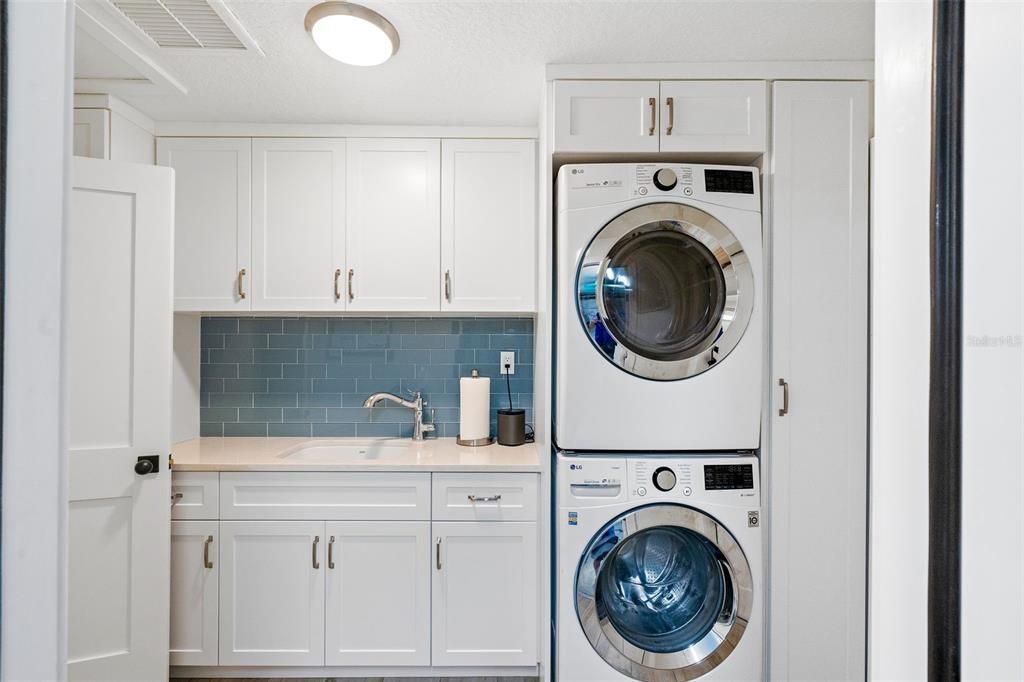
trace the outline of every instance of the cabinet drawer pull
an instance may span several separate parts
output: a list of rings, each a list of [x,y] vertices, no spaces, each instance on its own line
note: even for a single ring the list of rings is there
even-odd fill
[[[335,536],[330,536],[328,546],[328,568],[333,570],[335,567],[333,556],[333,549],[335,541]]]
[[[243,268],[239,270],[237,277],[237,291],[239,299],[246,299],[246,294],[244,288],[244,278],[246,274],[246,270],[247,269]]]
[[[666,101],[667,102],[669,117],[668,124],[666,130],[666,135],[672,135],[674,124],[674,97],[668,97]]]
[[[451,281],[450,270],[446,270],[444,277],[444,283],[445,295],[447,302],[451,303]]]
[[[348,300],[353,302],[354,298],[354,291],[353,287],[354,269],[349,268],[347,277],[348,293]]]
[[[502,495],[500,494],[489,496],[477,496],[472,494],[468,496],[468,500],[473,503],[480,502],[496,502],[502,500]]]
[[[212,535],[208,535],[204,542],[203,559],[204,567],[207,569],[212,569],[214,565],[210,558],[210,547],[214,540]]]
[[[648,135],[653,136],[655,132],[656,124],[656,98],[652,97],[649,100],[648,104],[650,108],[650,113],[651,117]]]
[[[315,536],[313,541],[312,548],[312,563],[313,569],[320,569],[320,564],[318,558],[318,545],[320,540],[319,536]]]
[[[436,568],[439,572],[442,568],[441,555],[441,548],[442,538],[438,537],[436,541],[435,550],[436,564]]]
[[[341,274],[341,269],[336,269],[334,275],[334,297],[335,301],[340,300],[341,294],[339,288],[339,281]]]

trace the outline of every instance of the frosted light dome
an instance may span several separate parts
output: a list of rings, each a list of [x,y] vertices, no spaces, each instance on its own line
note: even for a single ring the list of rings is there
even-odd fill
[[[331,58],[350,65],[371,66],[384,63],[398,50],[399,42],[397,31],[389,21],[376,12],[365,7],[347,2],[325,2],[311,8],[306,16],[305,25],[317,46]]]

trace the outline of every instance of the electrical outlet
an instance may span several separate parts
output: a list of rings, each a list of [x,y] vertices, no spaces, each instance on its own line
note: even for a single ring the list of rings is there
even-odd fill
[[[502,351],[500,354],[500,370],[501,374],[515,374],[515,351]],[[507,364],[508,369],[505,368]]]

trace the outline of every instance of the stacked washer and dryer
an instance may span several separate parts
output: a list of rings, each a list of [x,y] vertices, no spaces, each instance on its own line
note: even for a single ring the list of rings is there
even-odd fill
[[[555,390],[554,433],[557,450],[555,520],[555,665],[558,682],[616,682],[750,681],[762,679],[764,595],[758,459],[765,350],[760,182],[757,168],[686,164],[587,164],[562,166],[557,176]]]

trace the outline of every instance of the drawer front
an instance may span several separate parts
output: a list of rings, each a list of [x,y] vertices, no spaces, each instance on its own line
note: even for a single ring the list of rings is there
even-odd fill
[[[219,512],[219,474],[215,472],[172,472],[171,492],[172,498],[171,517],[175,520],[217,520]]]
[[[227,520],[241,519],[266,520],[428,520],[430,516],[430,475],[425,473],[327,472],[263,472],[241,473],[221,473],[221,518]]]
[[[453,474],[433,474],[433,520],[442,521],[536,521],[538,514],[538,475],[510,473],[496,474]]]

